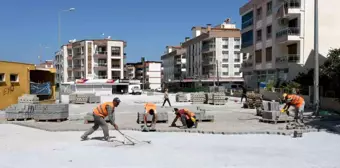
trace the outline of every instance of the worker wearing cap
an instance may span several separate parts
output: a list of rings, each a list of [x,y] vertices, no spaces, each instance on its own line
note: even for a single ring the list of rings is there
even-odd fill
[[[286,103],[286,104],[281,111],[282,112],[288,111],[288,110],[291,105],[295,107],[295,115],[294,120],[298,122],[299,118],[302,123],[303,123],[303,115],[305,103],[304,99],[301,96],[293,94],[288,94],[284,93],[283,96],[284,100]]]
[[[196,118],[195,113],[192,112],[187,109],[180,109],[174,108],[174,111],[176,116],[171,125],[172,126],[176,126],[176,124],[175,124],[178,119],[179,118],[180,118],[183,125],[181,128],[185,129],[186,128],[197,128],[198,123],[197,122]]]
[[[147,123],[147,119],[148,115],[152,115],[152,119],[151,130],[155,130],[155,126],[157,121],[157,116],[156,105],[152,103],[146,103],[144,106],[145,110],[144,119],[144,128],[147,132],[148,130]]]
[[[102,128],[104,135],[104,139],[108,141],[110,141],[109,132],[108,126],[104,118],[108,116],[109,116],[109,118],[111,125],[113,125],[116,130],[118,130],[118,126],[115,122],[115,115],[114,113],[116,106],[117,108],[120,103],[120,99],[116,97],[117,98],[114,98],[112,102],[106,102],[99,105],[93,110],[94,124],[94,126],[92,127],[81,136],[81,139],[84,140],[88,139],[89,134],[90,135],[100,127]]]

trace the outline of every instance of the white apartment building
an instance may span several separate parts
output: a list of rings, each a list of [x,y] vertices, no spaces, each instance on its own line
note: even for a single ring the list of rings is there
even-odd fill
[[[145,89],[157,89],[161,87],[161,62],[153,61],[145,61],[145,65],[144,66],[142,62],[132,63],[127,63],[125,66],[125,78],[128,79],[135,79],[140,80],[140,81],[142,85],[145,84]],[[144,70],[145,72],[145,82],[144,79]]]
[[[167,46],[166,49],[165,53],[161,58],[163,65],[163,81],[164,83],[173,82],[178,82],[183,79],[186,78],[186,49],[181,47],[182,46]]]
[[[212,85],[218,81],[220,85],[241,84],[243,83],[242,73],[240,73],[240,69],[243,59],[243,55],[240,50],[241,46],[241,37],[240,30],[236,28],[236,25],[230,23],[230,19],[226,19],[222,24],[213,27],[209,24],[205,27],[196,26],[192,28],[192,38],[186,37],[182,47],[186,48],[187,77],[192,79],[193,82],[201,81],[207,85]]]
[[[245,82],[248,86],[257,87],[259,82],[280,81],[289,81],[294,79],[298,73],[313,67],[314,61],[314,0],[252,0],[239,9],[242,17],[242,52],[250,53],[248,59],[244,61],[241,71],[244,73]],[[319,55],[320,63],[322,63],[330,48],[339,48],[340,44],[338,40],[340,37],[340,23],[336,21],[340,15],[338,7],[340,4],[340,0],[329,0],[325,1],[319,1]]]
[[[72,81],[79,79],[124,79],[124,49],[126,46],[126,42],[118,40],[101,39],[99,40],[90,40],[72,41],[68,44],[62,46],[60,51],[56,53],[55,61],[57,72],[56,78],[58,83],[60,78],[61,83]]]
[[[136,77],[136,69],[134,64],[128,63],[126,65],[125,63],[124,70],[124,78],[127,79],[135,79]]]

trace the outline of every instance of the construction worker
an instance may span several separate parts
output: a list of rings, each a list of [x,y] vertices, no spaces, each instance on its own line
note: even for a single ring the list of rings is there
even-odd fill
[[[94,126],[92,127],[81,136],[82,141],[83,140],[87,140],[89,135],[90,135],[100,127],[102,128],[104,135],[104,140],[111,141],[109,135],[109,131],[108,126],[104,118],[108,116],[109,116],[109,118],[111,125],[113,125],[116,130],[118,130],[118,126],[115,122],[115,116],[114,112],[116,107],[118,107],[120,103],[120,99],[117,97],[115,98],[114,98],[112,102],[106,102],[99,105],[94,109],[93,108]]]
[[[144,126],[143,130],[148,131],[149,131],[147,125],[147,119],[148,115],[152,115],[152,120],[151,129],[150,129],[151,131],[155,130],[155,126],[157,121],[157,116],[156,105],[152,103],[147,103],[143,106],[145,107],[144,122]]]
[[[196,118],[195,113],[192,112],[187,109],[180,109],[174,108],[174,111],[176,116],[173,121],[171,125],[171,127],[176,127],[176,121],[180,118],[183,125],[182,127],[179,127],[183,129],[190,128],[197,128],[198,123],[197,122]]]
[[[281,111],[282,112],[288,112],[287,114],[289,115],[288,109],[291,105],[295,107],[295,116],[294,118],[297,123],[300,118],[301,123],[303,123],[303,115],[305,103],[304,99],[300,96],[293,94],[288,94],[284,93],[283,96],[283,98],[286,103],[286,104]]]

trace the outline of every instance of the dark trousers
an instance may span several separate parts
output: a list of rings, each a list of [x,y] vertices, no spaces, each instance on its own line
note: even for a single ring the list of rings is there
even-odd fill
[[[247,97],[246,94],[242,94],[241,99],[241,103],[244,97],[246,102],[247,101]]]
[[[108,138],[109,136],[109,131],[108,126],[104,118],[101,117],[93,114],[94,120],[94,124],[89,130],[85,132],[83,136],[86,137],[90,135],[100,127],[102,128],[104,135],[105,138]]]
[[[164,107],[165,103],[168,102],[168,103],[171,108],[171,102],[170,104],[169,98],[168,98],[164,99],[164,101],[162,107]]]
[[[183,126],[187,126],[189,128],[193,127],[194,123],[195,124],[190,118],[188,119],[187,119],[186,115],[181,115],[181,119]]]

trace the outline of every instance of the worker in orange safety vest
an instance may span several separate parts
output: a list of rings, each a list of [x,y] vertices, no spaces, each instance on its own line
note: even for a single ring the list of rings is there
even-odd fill
[[[154,131],[155,129],[156,124],[158,116],[157,118],[157,116],[156,105],[152,103],[147,103],[144,105],[145,111],[145,113],[143,118],[144,120],[144,126],[143,130],[145,131],[149,131],[147,124],[147,118],[150,114],[152,117],[152,123],[150,127],[151,127],[150,131]]]
[[[112,102],[106,102],[99,105],[93,110],[94,124],[94,126],[92,127],[81,136],[82,141],[83,140],[87,140],[89,135],[90,135],[100,127],[102,128],[104,135],[104,139],[108,141],[112,141],[111,140],[109,136],[109,131],[108,126],[105,120],[106,117],[108,116],[111,125],[113,125],[116,130],[118,130],[118,126],[115,122],[115,116],[114,112],[116,107],[118,107],[120,103],[120,99],[117,97],[115,98],[114,98]]]
[[[173,121],[171,125],[171,127],[175,127],[176,125],[176,121],[180,118],[183,125],[182,127],[179,127],[183,129],[190,128],[197,128],[198,125],[197,120],[195,114],[187,109],[180,109],[174,108],[174,111],[176,116]]]
[[[290,106],[294,106],[295,108],[295,116],[294,118],[297,123],[299,119],[303,124],[303,114],[305,105],[305,101],[304,100],[301,96],[293,94],[288,94],[284,93],[283,96],[284,100],[286,103],[281,112],[285,112],[287,111],[289,116],[289,114],[288,110]]]

